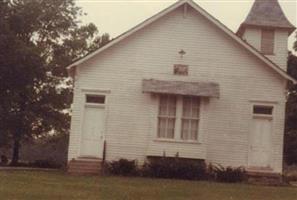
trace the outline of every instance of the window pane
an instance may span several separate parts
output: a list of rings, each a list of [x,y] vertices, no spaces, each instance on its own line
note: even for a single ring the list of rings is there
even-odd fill
[[[167,96],[160,96],[160,100],[159,111],[159,115],[166,115],[167,113]]]
[[[191,117],[191,108],[189,104],[184,104],[183,107],[183,117]]]
[[[159,118],[158,129],[158,136],[159,138],[163,138],[166,137],[166,118]]]
[[[181,138],[184,140],[197,140],[198,136],[199,117],[200,107],[200,101],[199,97],[184,97],[183,100],[183,110],[182,129]]]
[[[160,106],[166,106],[167,104],[167,96],[165,95],[161,95],[160,98]]]
[[[255,105],[253,108],[253,113],[256,114],[261,114],[272,115],[273,110],[273,106],[263,106]]]
[[[164,107],[163,105],[159,107],[159,115],[160,115],[162,116],[167,115],[167,106],[165,105]]]
[[[160,96],[160,102],[159,111],[159,115],[166,116],[171,116],[175,117],[176,113],[176,97],[174,96],[167,95],[164,95]]]
[[[168,116],[175,117],[176,113],[176,107],[169,107],[168,110],[169,108]]]
[[[199,107],[193,107],[192,110],[192,117],[195,118],[199,118]]]
[[[191,98],[189,97],[183,97],[183,117],[191,117]]]
[[[103,104],[105,103],[105,96],[99,95],[86,95],[86,103],[90,103]]]
[[[163,95],[161,96],[160,97],[159,114],[158,133],[158,137],[163,138],[174,138],[175,119],[176,113],[176,97],[171,95]]]
[[[191,103],[191,97],[187,96],[184,96],[183,99],[183,103],[187,105],[190,105]]]
[[[175,123],[175,119],[168,119],[167,122],[167,138],[174,138],[174,131]]]
[[[198,97],[184,97],[183,100],[183,117],[192,118],[199,118],[200,101]]]
[[[175,117],[176,113],[176,97],[174,96],[168,96],[168,116],[171,116]]]
[[[198,126],[199,120],[191,120],[191,135],[190,139],[193,140],[197,140],[198,132]]]
[[[182,132],[181,137],[183,140],[187,140],[188,138],[189,133],[190,129],[190,120],[186,119],[183,119],[182,122]]]
[[[174,96],[168,96],[168,102],[169,106],[174,107],[176,106],[176,97]]]

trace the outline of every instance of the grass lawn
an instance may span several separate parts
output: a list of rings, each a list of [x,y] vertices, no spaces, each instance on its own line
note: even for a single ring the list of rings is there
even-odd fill
[[[297,200],[297,188],[289,187],[274,187],[258,186],[243,184],[226,184],[209,182],[197,181],[167,180],[161,179],[135,178],[111,177],[98,177],[70,176],[61,172],[30,172],[16,171],[12,172],[0,171],[0,199],[7,200],[96,200],[125,200],[129,199],[146,200],[155,200],[159,199],[178,200],[182,199],[191,200],[238,200]]]

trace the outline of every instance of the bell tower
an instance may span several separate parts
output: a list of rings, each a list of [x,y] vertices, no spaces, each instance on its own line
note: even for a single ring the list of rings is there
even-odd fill
[[[289,22],[284,13],[278,1],[279,0],[255,0],[255,1],[246,19],[240,26],[237,32],[237,35],[247,42],[271,60],[276,64],[286,71],[287,69],[287,65],[288,47],[287,49],[289,35],[295,30],[295,27]]]

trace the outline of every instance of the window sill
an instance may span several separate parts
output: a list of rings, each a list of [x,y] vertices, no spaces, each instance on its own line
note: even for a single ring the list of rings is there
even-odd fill
[[[164,142],[173,143],[177,143],[192,144],[202,144],[202,143],[198,141],[188,140],[184,140],[168,139],[162,139],[158,138],[153,140],[155,142]]]
[[[268,119],[272,120],[273,119],[273,115],[259,114],[253,114],[253,118],[259,118],[257,119],[261,118],[264,119]]]

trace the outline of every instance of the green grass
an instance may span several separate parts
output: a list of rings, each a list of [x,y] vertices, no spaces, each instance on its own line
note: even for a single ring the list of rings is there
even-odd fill
[[[7,200],[82,200],[126,200],[130,199],[145,200],[155,200],[159,199],[178,200],[182,199],[191,200],[207,200],[290,200],[297,200],[297,188],[289,187],[271,187],[242,184],[227,184],[210,182],[196,181],[169,180],[161,179],[135,178],[111,177],[101,177],[95,176],[91,177],[77,176],[70,176],[61,172],[28,172],[18,171],[10,172],[0,171],[0,199]]]

